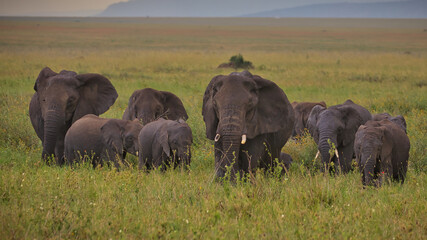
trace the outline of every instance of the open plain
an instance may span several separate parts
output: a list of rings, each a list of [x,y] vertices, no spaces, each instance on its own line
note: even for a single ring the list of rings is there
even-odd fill
[[[262,19],[232,18],[228,19],[168,18],[0,18],[0,236],[4,239],[145,239],[149,238],[214,239],[240,238],[245,239],[427,239],[427,20],[321,19]],[[289,141],[282,150],[293,156],[294,162],[286,177],[278,177],[276,173],[258,173],[246,181],[220,184],[214,181],[214,161],[213,142],[205,138],[205,128],[201,112],[203,94],[209,81],[217,74],[228,74],[235,69],[217,69],[218,65],[239,53],[256,67],[251,72],[273,81],[283,89],[290,101],[325,101],[330,107],[350,99],[374,113],[386,112],[406,117],[411,146],[407,179],[403,185],[392,183],[379,188],[363,188],[358,171],[334,177],[320,173],[313,161],[317,148],[311,137],[305,137],[299,142]],[[137,170],[137,157],[128,157],[131,166],[117,171],[107,167],[94,169],[88,164],[71,167],[48,166],[41,159],[42,145],[30,123],[28,108],[37,74],[46,66],[57,72],[64,69],[82,73],[98,73],[107,77],[116,88],[119,96],[115,103],[102,117],[121,118],[133,90],[149,87],[172,92],[181,98],[187,110],[194,138],[192,163],[189,172],[179,170],[145,173]]]

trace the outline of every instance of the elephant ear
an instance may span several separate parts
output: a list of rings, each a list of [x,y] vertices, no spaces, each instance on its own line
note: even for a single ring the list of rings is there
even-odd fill
[[[58,75],[59,74],[53,71],[48,67],[46,67],[42,69],[37,78],[34,86],[34,90],[37,92],[40,87],[43,87],[47,85],[47,79],[54,76]]]
[[[360,126],[364,124],[364,122],[362,118],[355,108],[351,106],[346,106],[345,105],[338,107],[339,111],[343,114],[343,121],[345,125],[343,131],[342,135],[343,137],[343,145],[345,146],[349,144],[354,141],[356,133]]]
[[[392,148],[393,144],[391,139],[393,137],[391,133],[387,128],[386,126],[382,126],[378,127],[382,133],[381,142],[382,140],[381,158],[382,160],[386,160],[388,156],[390,156],[392,153]],[[387,163],[390,164],[392,163]]]
[[[37,91],[33,96],[30,103],[29,108],[29,114],[32,125],[35,130],[37,135],[42,142],[43,142],[44,138],[44,119],[42,118],[42,114]]]
[[[257,86],[258,94],[258,103],[256,107],[255,114],[253,118],[247,122],[247,134],[248,138],[253,138],[261,134],[276,132],[287,127],[287,124],[294,123],[294,111],[288,100],[286,95],[281,88],[280,88],[272,81],[264,79],[254,74],[252,77]]]
[[[123,126],[120,126],[119,122],[115,119],[111,119],[101,126],[101,133],[104,144],[117,153],[118,153],[120,157],[123,151],[123,140],[122,133],[124,130]]]
[[[318,105],[320,105],[326,108],[327,108],[327,104],[323,101],[319,102]]]
[[[170,157],[170,153],[171,151],[168,140],[168,133],[165,125],[164,125],[157,131],[155,139],[156,143],[157,144],[154,144],[156,148],[161,147],[163,151],[167,156],[168,157]],[[153,151],[156,152],[162,152],[160,151]]]
[[[317,105],[313,107],[308,117],[307,123],[307,127],[311,136],[312,136],[316,143],[318,143],[319,139],[318,140],[319,134],[317,128],[317,123],[319,114],[326,109],[325,107],[318,105]]]
[[[400,115],[398,115],[398,116],[390,118],[389,120],[397,125],[404,130],[405,133],[407,133],[407,126],[406,121],[404,117]]]
[[[163,103],[165,108],[167,112],[167,118],[171,120],[177,120],[181,118],[187,121],[188,117],[188,116],[183,104],[181,100],[175,95],[169,92],[165,91],[159,91],[162,93],[163,97]]]
[[[81,84],[79,88],[80,98],[74,114],[72,122],[74,123],[77,120],[87,114],[99,115],[103,113],[109,109],[109,107],[113,105],[118,96],[117,91],[108,79],[101,75],[97,74],[87,73],[89,74],[82,74],[75,76],[80,82]]]
[[[217,126],[218,126],[219,120],[216,114],[213,103],[213,96],[214,96],[216,92],[215,88],[216,86],[220,81],[220,79],[224,77],[224,75],[217,75],[211,80],[206,89],[204,94],[203,101],[202,113],[206,128],[206,135],[208,139],[213,140],[216,134]]]
[[[138,91],[134,91],[129,99],[128,105],[125,110],[122,119],[125,120],[132,120],[136,118],[135,107],[136,98],[137,94]]]

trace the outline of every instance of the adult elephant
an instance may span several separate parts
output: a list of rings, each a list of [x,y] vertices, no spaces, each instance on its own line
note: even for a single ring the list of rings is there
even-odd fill
[[[181,100],[174,94],[170,92],[164,91],[160,91],[150,88],[143,89],[134,91],[129,100],[128,107],[126,108],[122,118],[124,120],[132,120],[136,118],[140,119],[144,125],[161,117],[166,119],[173,120],[178,120],[180,119],[187,120],[188,116],[183,104]]]
[[[94,167],[98,164],[103,164],[104,160],[111,162],[119,169],[119,164],[123,159],[124,151],[128,152],[134,155],[138,155],[138,136],[143,126],[138,120],[128,121],[130,120],[112,119],[101,118],[92,114],[88,114],[75,122],[66,133],[65,140],[65,156],[67,161],[71,164],[82,159],[88,158],[92,160]]]
[[[295,101],[291,103],[295,113],[295,124],[294,129],[292,135],[293,137],[300,136],[304,133],[304,131],[307,127],[307,123],[308,117],[311,111],[314,106],[319,105],[325,108],[327,107],[325,102],[324,101],[318,102],[297,102]]]
[[[401,115],[397,115],[396,117],[391,116],[390,114],[385,112],[385,113],[376,114],[372,116],[372,120],[376,121],[380,121],[385,119],[389,120],[397,125],[403,129],[405,133],[407,133],[407,126],[405,118]]]
[[[281,150],[291,135],[294,123],[294,111],[284,92],[273,82],[256,75],[252,75],[249,71],[215,76],[210,82],[204,94],[202,114],[206,127],[207,138],[215,141],[215,157],[216,177],[223,178],[229,168],[232,180],[236,173],[246,173],[258,167],[267,168],[276,166],[275,158],[285,161],[279,157]]]
[[[369,111],[363,107],[354,103],[353,101],[348,100],[342,104],[337,105],[327,108],[318,105],[314,107],[310,113],[307,124],[310,134],[314,139],[318,146],[318,152],[316,158],[320,154],[325,169],[329,169],[329,163],[333,162],[335,167],[340,166],[343,173],[349,172],[352,168],[351,163],[353,156],[353,150],[355,134],[360,125],[371,119],[371,115]],[[330,150],[332,143],[336,148],[335,154],[330,154]]]
[[[401,127],[387,119],[379,121],[369,121],[360,126],[356,134],[354,148],[360,172],[362,173],[362,183],[366,185],[382,186],[381,185],[387,177],[397,181],[404,182],[407,170],[410,146],[409,138]]]
[[[53,155],[59,164],[64,164],[64,137],[71,124],[82,117],[87,114],[93,114],[98,115],[104,113],[114,103],[118,96],[114,87],[108,79],[101,75],[92,73],[84,74],[78,74],[72,71],[68,71],[64,70],[59,73],[54,72],[50,68],[46,67],[40,73],[35,83],[34,88],[35,92],[31,100],[29,107],[29,113],[32,124],[43,145],[42,158],[46,160]]]

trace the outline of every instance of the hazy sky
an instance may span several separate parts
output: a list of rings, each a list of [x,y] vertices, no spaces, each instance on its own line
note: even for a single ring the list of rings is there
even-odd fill
[[[0,0],[0,16],[88,16],[96,14],[107,8],[111,4],[127,0]],[[251,6],[255,5],[259,6],[261,2],[262,9],[258,8],[256,9],[261,11],[305,5],[319,3],[350,2],[378,2],[397,1],[395,0],[246,0],[247,4],[240,7],[244,8],[248,8],[248,13],[253,13]],[[215,2],[215,0],[196,0],[200,3],[206,2],[211,4]],[[132,0],[135,1],[146,1],[148,5],[153,1],[141,0]],[[166,0],[157,0],[157,4],[162,1],[168,2]],[[173,0],[177,2],[180,0]]]

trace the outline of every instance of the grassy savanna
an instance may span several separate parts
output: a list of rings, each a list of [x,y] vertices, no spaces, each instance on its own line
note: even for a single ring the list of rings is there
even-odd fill
[[[427,235],[427,90],[427,20],[241,19],[123,19],[1,18],[0,23],[0,234],[2,239],[90,238],[111,239],[170,238],[316,239],[425,239]],[[233,185],[213,183],[214,167],[213,143],[206,139],[201,113],[202,97],[207,85],[213,76],[234,71],[215,67],[239,53],[254,64],[253,73],[274,81],[284,90],[290,101],[325,101],[329,106],[341,103],[350,98],[374,113],[388,112],[393,115],[401,114],[406,118],[411,147],[407,179],[404,184],[387,184],[378,189],[362,188],[359,172],[333,177],[318,172],[313,161],[317,146],[309,136],[298,142],[288,141],[283,151],[290,153],[295,162],[286,177],[258,173],[249,181]],[[99,73],[109,78],[120,94],[116,102],[102,117],[121,118],[130,96],[134,90],[149,87],[173,92],[181,98],[187,110],[194,138],[192,165],[189,172],[175,171],[143,173],[137,170],[135,157],[128,158],[133,165],[118,172],[108,168],[94,169],[87,165],[71,167],[48,166],[40,159],[42,147],[29,121],[28,108],[37,74],[45,65],[57,72],[65,69],[83,73]]]

